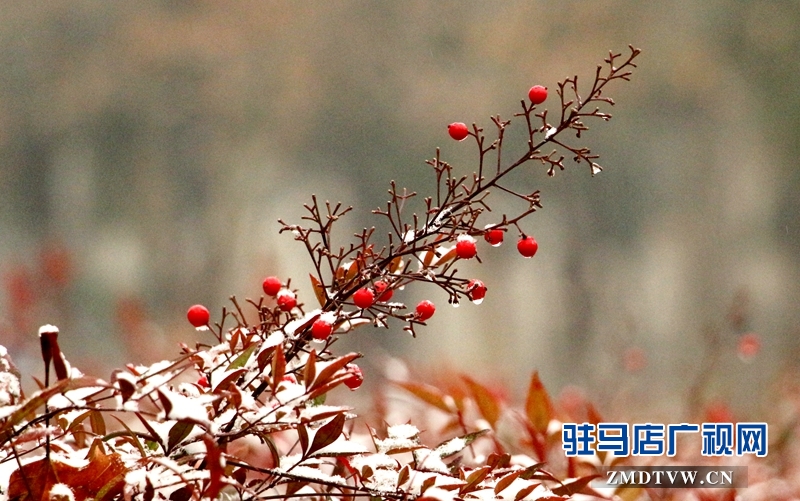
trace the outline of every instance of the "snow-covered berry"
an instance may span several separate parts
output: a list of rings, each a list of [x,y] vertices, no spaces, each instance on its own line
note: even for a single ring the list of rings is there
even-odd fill
[[[283,289],[278,292],[276,296],[276,300],[277,304],[281,310],[285,311],[289,311],[293,309],[297,304],[296,296],[295,293],[288,289]]]
[[[456,255],[462,259],[469,259],[474,258],[477,254],[476,240],[468,234],[462,234],[457,238],[456,247]]]
[[[499,228],[488,229],[484,234],[484,238],[488,243],[494,247],[496,247],[502,244],[504,237],[504,231]]]
[[[327,339],[333,332],[333,325],[328,319],[322,318],[318,318],[311,326],[311,337],[320,341]]]
[[[360,289],[353,294],[353,300],[356,306],[362,309],[368,308],[372,306],[374,302],[374,294],[372,290],[366,287]]]
[[[422,300],[416,307],[415,312],[415,316],[416,320],[422,321],[426,321],[434,315],[435,311],[435,307],[434,303],[428,300]]]
[[[475,302],[479,302],[483,300],[487,292],[487,288],[484,283],[480,280],[476,279],[471,279],[467,285],[467,292],[470,299]]]
[[[357,365],[353,364],[349,364],[345,367],[347,371],[350,375],[344,382],[345,385],[352,390],[355,390],[362,385],[364,379],[363,374],[361,370]]]

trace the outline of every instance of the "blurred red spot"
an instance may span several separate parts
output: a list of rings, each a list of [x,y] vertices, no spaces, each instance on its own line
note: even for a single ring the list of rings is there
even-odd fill
[[[755,333],[746,333],[741,336],[738,343],[737,350],[738,355],[743,361],[748,362],[759,353],[761,346],[760,336]]]
[[[558,405],[569,417],[577,420],[581,415],[585,406],[585,395],[582,389],[576,386],[569,385],[563,388],[558,398]]]
[[[645,351],[639,347],[630,347],[623,352],[623,367],[625,371],[630,373],[637,372],[645,368],[647,364],[647,357]]]
[[[33,278],[28,270],[24,266],[20,265],[6,273],[4,285],[8,302],[8,310],[10,319],[14,329],[21,331],[30,330],[30,325],[31,314],[37,298]]]
[[[63,245],[57,244],[50,244],[42,248],[40,258],[40,262],[42,277],[46,284],[51,287],[62,288],[66,287],[71,279],[72,265],[71,257],[69,252]]]
[[[721,401],[713,401],[706,406],[705,411],[705,422],[724,423],[730,423],[734,422],[733,414],[727,404]]]

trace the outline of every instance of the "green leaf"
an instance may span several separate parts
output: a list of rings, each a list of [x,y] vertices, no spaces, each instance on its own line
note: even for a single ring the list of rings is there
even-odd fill
[[[227,368],[228,371],[239,368],[244,367],[252,354],[258,347],[258,343],[254,343],[240,353],[230,364]]]
[[[167,453],[171,452],[182,441],[188,436],[194,427],[194,424],[188,422],[178,421],[169,429],[168,438]]]

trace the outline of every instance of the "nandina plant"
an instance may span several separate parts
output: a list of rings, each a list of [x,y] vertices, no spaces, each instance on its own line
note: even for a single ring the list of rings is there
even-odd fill
[[[417,195],[391,184],[387,206],[372,211],[391,228],[385,240],[378,241],[374,228],[361,231],[351,242],[335,243],[331,229],[352,209],[313,198],[301,223],[280,222],[282,232],[290,232],[309,254],[314,307],[304,304],[289,280],[268,276],[262,283],[265,296],[240,302],[234,297],[215,322],[206,307],[197,304],[188,309],[187,320],[211,341],[182,346],[177,357],[150,365],[130,364],[112,374],[110,381],[84,376],[67,362],[57,343],[58,328],[43,326],[40,335],[45,371],[38,391],[27,397],[20,392],[19,375],[3,348],[0,356],[0,499],[115,499],[138,500],[344,498],[415,499],[464,499],[484,490],[506,499],[565,499],[577,492],[595,494],[587,485],[592,476],[579,476],[573,465],[557,465],[570,480],[561,480],[544,466],[558,442],[559,430],[551,425],[554,408],[536,373],[532,379],[523,413],[510,412],[490,388],[464,376],[463,387],[450,396],[430,385],[400,382],[396,385],[451,418],[437,445],[424,445],[414,424],[392,423],[357,434],[352,407],[324,404],[329,393],[340,386],[355,390],[364,382],[356,353],[336,354],[335,341],[365,323],[387,328],[395,321],[412,335],[436,313],[436,305],[426,298],[412,308],[392,300],[394,291],[415,283],[444,290],[452,304],[467,299],[479,304],[490,291],[481,279],[458,274],[458,261],[483,258],[510,233],[516,237],[518,252],[529,259],[538,251],[538,242],[522,228],[523,220],[542,207],[539,190],[521,194],[510,185],[507,175],[525,165],[543,165],[549,177],[564,169],[566,154],[594,175],[602,171],[589,147],[572,144],[588,128],[587,120],[611,118],[600,106],[614,103],[604,92],[611,81],[628,80],[640,50],[630,47],[628,56],[610,53],[587,90],[580,92],[576,76],[556,84],[556,113],[541,107],[549,99],[546,86],[533,85],[514,118],[526,128],[527,144],[522,155],[509,161],[503,156],[505,132],[513,121],[491,116],[490,134],[477,124],[450,123],[448,135],[457,142],[471,138],[476,150],[475,172],[464,176],[437,151],[428,163],[435,179],[435,192],[423,199],[420,213],[409,213],[407,201]],[[490,213],[492,191],[522,202],[514,215]],[[497,426],[508,415],[518,423],[514,433],[496,434]],[[49,380],[52,364],[57,381]]]

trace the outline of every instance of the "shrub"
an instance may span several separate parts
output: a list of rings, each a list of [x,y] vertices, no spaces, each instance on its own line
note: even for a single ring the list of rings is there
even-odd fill
[[[509,410],[493,389],[465,376],[448,392],[426,384],[399,382],[395,384],[446,417],[437,445],[424,445],[414,424],[397,423],[359,434],[353,426],[353,408],[325,403],[327,395],[340,385],[356,390],[364,379],[357,364],[360,353],[337,354],[332,350],[338,338],[367,323],[381,328],[397,322],[412,335],[436,312],[434,303],[424,300],[412,310],[392,299],[392,291],[420,281],[444,290],[452,304],[465,299],[480,302],[488,290],[480,280],[458,275],[458,260],[481,257],[480,239],[489,247],[501,244],[505,232],[518,233],[521,253],[530,258],[539,246],[522,228],[523,220],[542,207],[539,191],[520,193],[511,186],[506,175],[526,165],[543,165],[549,177],[564,169],[567,155],[595,175],[602,170],[589,147],[572,145],[588,127],[586,120],[611,118],[598,106],[614,104],[605,93],[608,83],[629,78],[640,50],[631,47],[628,56],[611,53],[597,70],[588,93],[580,94],[576,75],[556,85],[559,102],[554,115],[539,107],[547,98],[547,89],[535,85],[515,116],[528,129],[525,153],[509,162],[503,155],[505,132],[513,121],[491,116],[492,140],[479,125],[451,124],[449,134],[458,140],[471,139],[477,148],[477,169],[472,175],[462,175],[437,152],[428,163],[436,180],[435,192],[422,200],[424,212],[408,214],[408,201],[416,195],[391,184],[386,207],[372,211],[392,228],[386,240],[377,244],[374,227],[356,234],[353,242],[342,245],[333,242],[332,227],[352,209],[313,198],[300,224],[281,222],[281,232],[289,232],[304,246],[310,260],[315,307],[302,304],[291,282],[268,276],[262,284],[267,297],[241,302],[234,297],[212,326],[207,308],[195,304],[187,314],[190,323],[213,338],[213,343],[182,344],[179,356],[147,366],[130,364],[112,374],[110,381],[85,376],[70,366],[57,344],[58,328],[46,325],[39,330],[46,377],[35,394],[22,396],[18,374],[3,348],[0,372],[0,480],[9,479],[1,497],[8,499],[171,499],[282,499],[301,498],[460,499],[480,491],[510,499],[565,499],[578,491],[592,494],[588,475],[561,482],[545,465],[560,437],[551,402],[537,375],[533,375],[523,412]],[[495,191],[520,201],[520,208],[515,214],[490,215],[490,193]],[[50,365],[56,373],[56,382],[50,382]]]

